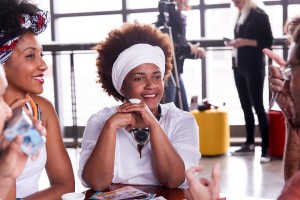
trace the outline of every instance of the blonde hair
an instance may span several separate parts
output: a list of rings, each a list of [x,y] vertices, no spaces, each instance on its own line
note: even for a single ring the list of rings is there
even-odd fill
[[[238,20],[237,23],[239,25],[243,24],[248,16],[250,12],[251,9],[254,8],[259,8],[265,11],[265,6],[263,2],[261,1],[263,0],[245,0],[245,4],[241,11],[240,12],[237,8],[236,10],[238,11],[236,14],[236,20],[238,17],[240,13],[241,15]],[[232,3],[231,4],[234,8],[234,4]]]

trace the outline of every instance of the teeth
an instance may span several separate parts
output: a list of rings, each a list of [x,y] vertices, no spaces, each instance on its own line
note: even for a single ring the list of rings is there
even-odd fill
[[[144,97],[149,98],[157,96],[154,94],[150,94],[152,95],[144,95]]]
[[[34,79],[43,80],[43,78],[41,77],[33,77]]]

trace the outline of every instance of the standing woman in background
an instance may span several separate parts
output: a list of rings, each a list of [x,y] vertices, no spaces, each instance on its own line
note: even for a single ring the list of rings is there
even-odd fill
[[[4,69],[8,83],[7,91],[4,95],[4,99],[9,106],[20,99],[30,99],[24,106],[31,111],[33,117],[40,119],[47,132],[47,142],[41,150],[38,159],[34,161],[28,160],[22,174],[16,179],[17,198],[32,199],[61,199],[61,195],[65,193],[74,191],[74,177],[71,163],[64,145],[56,112],[52,104],[44,98],[37,95],[43,93],[44,73],[48,68],[43,59],[43,50],[36,36],[45,30],[49,21],[49,13],[40,9],[34,4],[26,0],[1,0],[0,5],[1,9],[0,14],[0,64],[3,64]],[[38,189],[38,185],[41,172],[45,168],[49,179],[50,187],[40,191]]]
[[[270,49],[273,42],[273,37],[268,15],[266,13],[262,8],[264,3],[260,2],[255,2],[255,0],[232,0],[235,7],[237,7],[239,15],[235,25],[234,32],[235,39],[226,44],[233,47],[233,63],[234,78],[242,109],[243,109],[247,134],[246,141],[242,147],[234,152],[233,155],[254,154],[255,150],[254,132],[255,128],[255,120],[252,108],[253,106],[258,118],[260,132],[262,140],[261,145],[262,150],[261,159],[261,163],[267,162],[271,161],[268,155],[268,142],[269,128],[267,115],[263,103],[263,89],[264,85],[266,60],[262,50],[264,48],[268,48]]]

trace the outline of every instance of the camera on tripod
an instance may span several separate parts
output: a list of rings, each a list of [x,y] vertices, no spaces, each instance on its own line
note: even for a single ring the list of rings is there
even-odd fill
[[[176,12],[176,8],[177,4],[174,0],[160,0],[158,3],[158,9],[159,13],[157,21],[155,22],[155,26],[157,27],[164,26],[168,26],[169,20],[169,16],[173,14],[172,13]]]

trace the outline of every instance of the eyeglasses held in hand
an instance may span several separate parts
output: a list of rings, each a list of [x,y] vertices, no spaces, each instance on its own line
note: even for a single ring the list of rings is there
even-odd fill
[[[283,79],[283,85],[284,85],[286,81],[291,79],[292,70],[296,67],[299,67],[300,65],[288,65],[288,66],[284,68],[280,67],[279,68],[281,75]],[[279,94],[279,92],[275,92],[275,94],[274,92],[269,103],[269,108],[270,110],[273,106]]]

